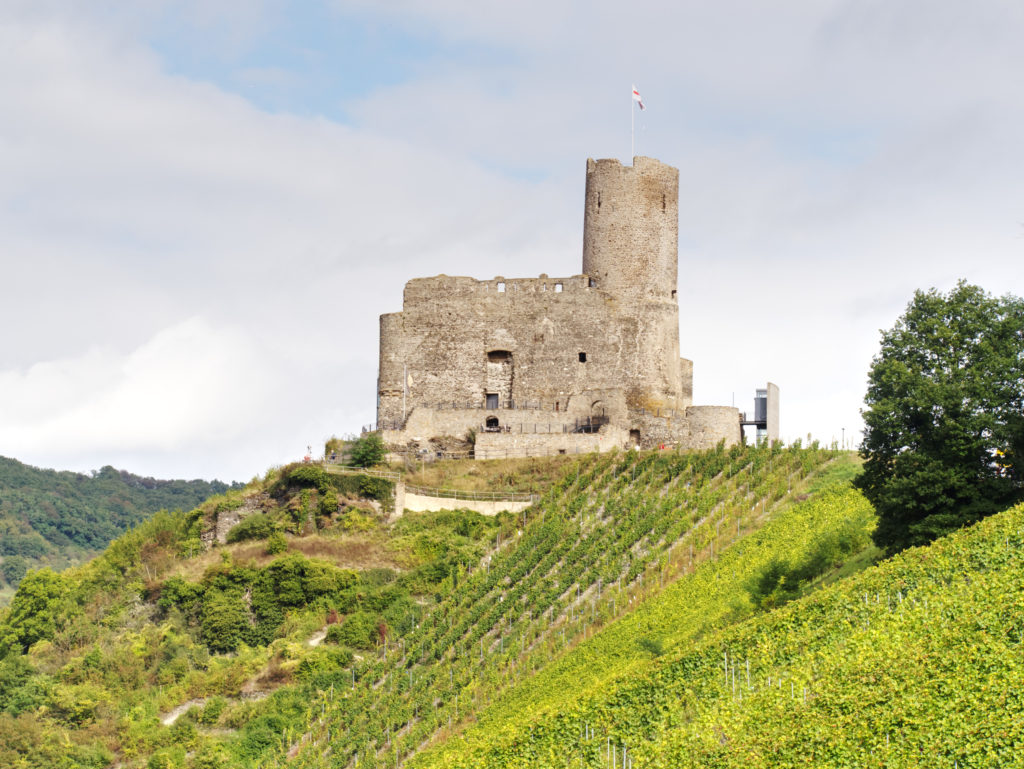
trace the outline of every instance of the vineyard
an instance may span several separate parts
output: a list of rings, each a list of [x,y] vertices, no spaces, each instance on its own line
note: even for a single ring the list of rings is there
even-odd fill
[[[630,616],[641,601],[710,559],[718,563],[763,522],[801,480],[827,463],[832,453],[816,449],[738,448],[695,454],[604,454],[584,459],[523,516],[518,531],[503,542],[498,535],[493,553],[452,585],[420,623],[374,658],[357,661],[350,670],[319,678],[304,694],[304,707],[285,723],[277,750],[261,752],[260,760],[309,767],[393,767],[432,742],[452,736],[475,718],[489,701],[595,636],[618,617]],[[737,609],[725,601],[718,615],[694,617],[688,633],[729,618]]]
[[[1019,506],[924,548],[916,549],[792,603],[677,648],[640,670],[630,670],[631,642],[644,612],[653,626],[670,624],[678,618],[686,634],[686,616],[715,611],[725,597],[713,590],[716,581],[728,581],[731,569],[754,576],[772,562],[770,553],[754,554],[773,537],[789,538],[780,551],[800,544],[799,530],[836,515],[854,492],[833,493],[782,515],[764,528],[762,543],[744,542],[745,554],[729,553],[697,570],[704,589],[681,584],[633,617],[633,628],[617,628],[591,650],[582,646],[563,663],[566,673],[578,675],[588,662],[617,667],[619,672],[575,697],[567,696],[568,674],[541,677],[520,696],[506,699],[462,739],[417,758],[416,766],[477,767],[771,767],[820,766],[895,767],[993,767],[1018,765],[1024,744],[1024,671],[1021,654],[1024,643],[1024,506]],[[519,706],[527,699],[538,706],[531,710]]]

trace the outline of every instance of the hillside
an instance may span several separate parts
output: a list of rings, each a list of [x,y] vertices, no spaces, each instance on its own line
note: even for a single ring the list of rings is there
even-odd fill
[[[0,587],[16,584],[27,569],[47,565],[58,569],[90,559],[126,530],[161,509],[190,510],[211,495],[222,493],[232,486],[218,481],[159,480],[139,476],[107,466],[89,475],[35,468],[12,459],[0,457],[0,557]],[[0,592],[0,605],[9,597],[10,591]]]
[[[815,557],[806,534],[826,517],[832,520],[821,531],[835,531],[839,509],[865,509],[856,492],[837,490],[779,516],[744,545],[663,594],[484,711],[477,726],[412,762],[416,767],[545,767],[582,766],[722,767],[865,766],[1017,766],[1024,743],[1024,671],[1020,652],[1024,637],[1024,506],[1019,506],[923,548],[907,551],[891,560],[785,606],[708,633],[702,619],[727,605],[762,598],[776,576]],[[651,632],[665,641],[653,654],[642,654]]]
[[[315,466],[286,467],[244,490],[213,499],[189,514],[160,514],[116,542],[99,559],[62,575],[41,572],[27,579],[0,631],[2,702],[0,759],[19,757],[30,766],[104,766],[115,758],[127,766],[266,766],[287,760],[308,766],[389,766],[463,729],[493,700],[545,668],[667,589],[701,573],[702,562],[718,562],[789,505],[834,457],[819,449],[739,448],[695,454],[664,452],[592,455],[572,460],[538,504],[525,513],[488,519],[473,513],[408,514],[396,521],[386,519],[376,478],[328,475]],[[833,559],[858,547],[868,524],[861,509],[827,519],[856,536],[834,544]],[[221,515],[242,510],[247,516],[226,535],[231,543],[204,553],[198,545]],[[756,609],[728,606],[696,623],[707,632]],[[653,629],[642,648],[657,650],[684,642]]]

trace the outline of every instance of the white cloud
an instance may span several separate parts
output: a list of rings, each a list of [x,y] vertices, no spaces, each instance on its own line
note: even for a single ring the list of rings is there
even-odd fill
[[[15,456],[39,455],[49,449],[67,454],[148,449],[184,451],[191,445],[236,440],[248,424],[260,420],[262,403],[280,387],[271,364],[260,356],[256,342],[239,329],[215,328],[201,318],[193,318],[157,333],[152,339],[124,356],[98,346],[77,357],[37,363],[24,370],[0,371],[0,420],[4,424],[2,451]]]

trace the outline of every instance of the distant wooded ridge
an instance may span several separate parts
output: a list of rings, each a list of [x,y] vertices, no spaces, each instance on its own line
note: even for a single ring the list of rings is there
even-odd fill
[[[106,466],[89,474],[36,468],[11,458],[0,457],[0,570],[0,579],[12,585],[18,582],[26,569],[49,565],[59,568],[81,561],[101,551],[113,539],[159,510],[192,509],[208,497],[239,486],[215,480],[159,480]]]

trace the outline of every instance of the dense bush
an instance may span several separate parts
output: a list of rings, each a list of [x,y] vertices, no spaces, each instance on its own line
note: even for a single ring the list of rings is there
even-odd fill
[[[228,531],[225,539],[229,544],[246,540],[267,538],[273,532],[274,528],[272,519],[264,513],[255,513],[243,519]]]
[[[284,534],[280,531],[271,533],[268,538],[265,552],[269,555],[279,554],[287,551],[287,540]]]
[[[381,621],[378,614],[368,611],[357,611],[347,617],[341,625],[332,625],[328,632],[332,642],[341,645],[360,650],[372,650],[380,640],[378,633],[378,626]]]
[[[363,435],[353,443],[350,452],[350,462],[357,467],[369,467],[381,463],[386,456],[387,450],[380,432],[371,432]]]

